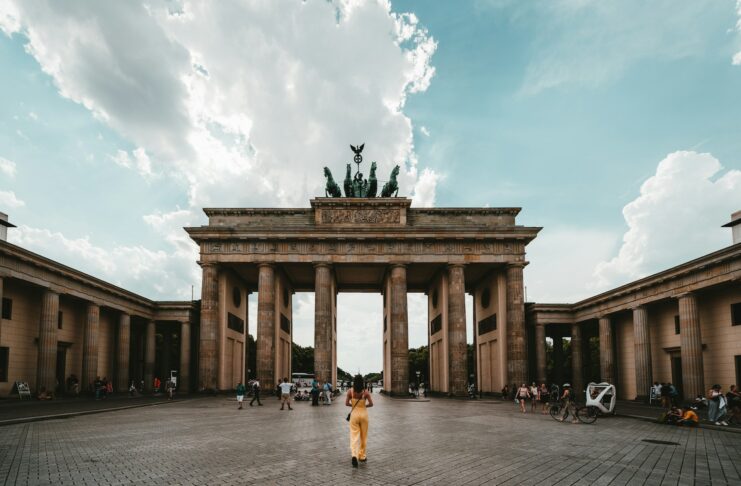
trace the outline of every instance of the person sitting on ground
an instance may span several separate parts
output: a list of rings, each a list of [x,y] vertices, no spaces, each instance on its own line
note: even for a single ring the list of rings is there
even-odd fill
[[[675,425],[682,419],[683,415],[682,410],[675,406],[672,406],[670,410],[666,414],[664,419],[664,423],[671,425]]]
[[[132,380],[129,387],[129,393],[131,397],[134,397],[137,393],[138,391],[135,385],[133,380]]]
[[[696,408],[692,406],[688,406],[685,410],[680,420],[677,421],[677,425],[682,426],[697,426],[699,422],[699,418],[696,412]]]
[[[41,387],[37,396],[38,401],[39,400],[51,400],[54,398],[52,393],[47,391],[46,387]]]

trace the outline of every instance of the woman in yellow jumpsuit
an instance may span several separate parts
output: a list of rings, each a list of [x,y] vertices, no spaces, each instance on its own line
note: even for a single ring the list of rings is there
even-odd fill
[[[362,462],[366,462],[366,453],[368,426],[369,421],[368,417],[367,408],[372,407],[373,403],[370,393],[365,389],[363,377],[360,375],[355,375],[353,383],[353,387],[348,391],[345,402],[346,406],[352,407],[350,415],[350,441],[353,467],[358,467],[358,461]]]

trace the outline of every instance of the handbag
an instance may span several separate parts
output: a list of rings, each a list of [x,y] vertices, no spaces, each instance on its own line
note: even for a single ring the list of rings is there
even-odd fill
[[[359,403],[360,399],[356,399],[356,401],[354,405],[352,406],[351,410],[348,414],[346,418],[346,421],[350,422],[352,412],[357,404]],[[354,395],[354,390],[353,393]]]

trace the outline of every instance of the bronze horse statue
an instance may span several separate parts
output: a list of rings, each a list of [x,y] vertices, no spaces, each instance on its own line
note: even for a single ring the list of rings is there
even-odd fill
[[[381,197],[393,197],[397,197],[399,189],[397,179],[398,174],[399,176],[400,168],[397,164],[392,171],[390,176],[390,180],[382,187]]]
[[[325,190],[325,197],[333,197],[337,198],[342,196],[340,188],[334,180],[330,170],[326,167],[324,167],[324,174],[327,180]]]

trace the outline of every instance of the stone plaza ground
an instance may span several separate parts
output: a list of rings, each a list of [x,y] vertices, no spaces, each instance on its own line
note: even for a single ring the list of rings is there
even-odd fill
[[[0,480],[7,484],[367,484],[471,484],[657,484],[741,484],[741,434],[722,430],[676,428],[623,417],[604,418],[591,425],[562,424],[538,413],[521,415],[511,402],[435,399],[417,402],[391,399],[375,394],[376,406],[370,410],[369,461],[354,470],[350,463],[347,409],[340,400],[331,406],[311,407],[309,402],[294,403],[294,411],[280,411],[276,397],[265,398],[264,405],[237,410],[233,399],[226,397],[199,398],[150,407],[0,427]],[[644,440],[670,441],[677,445],[648,443]]]

